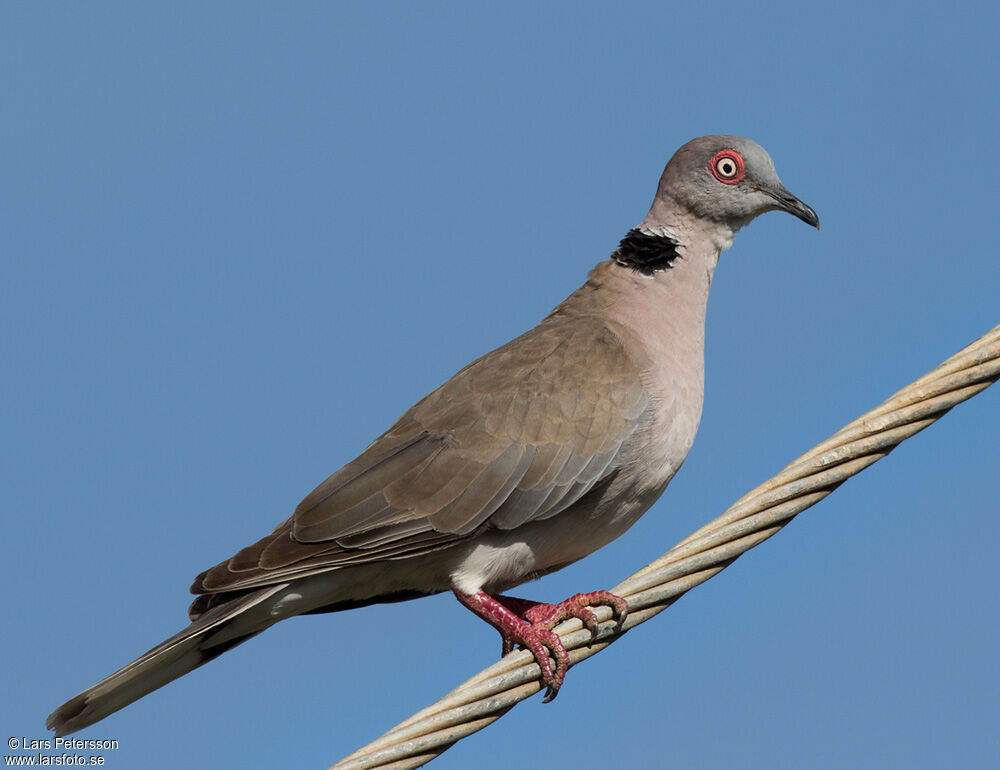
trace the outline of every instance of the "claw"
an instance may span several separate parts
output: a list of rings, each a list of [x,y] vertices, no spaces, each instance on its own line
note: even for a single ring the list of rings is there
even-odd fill
[[[455,594],[459,601],[498,630],[502,639],[502,657],[512,651],[515,645],[520,645],[531,652],[540,669],[542,682],[546,687],[544,702],[549,702],[556,697],[569,667],[569,656],[559,636],[552,631],[557,624],[569,618],[578,618],[591,634],[591,641],[595,640],[598,632],[598,620],[589,607],[602,605],[610,607],[619,631],[627,616],[627,601],[606,591],[577,594],[557,604],[542,603],[505,596],[494,597],[481,591],[474,594],[464,594],[455,590]],[[550,660],[550,653],[555,663],[554,669]]]

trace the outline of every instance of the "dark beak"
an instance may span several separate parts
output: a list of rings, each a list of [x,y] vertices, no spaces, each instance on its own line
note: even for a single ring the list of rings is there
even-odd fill
[[[775,188],[758,188],[776,201],[777,208],[793,215],[816,228],[819,229],[819,218],[815,211],[809,206],[790,193],[787,189],[780,185]]]

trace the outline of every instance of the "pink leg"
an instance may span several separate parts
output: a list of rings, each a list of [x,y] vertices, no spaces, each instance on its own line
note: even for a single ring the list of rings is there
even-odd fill
[[[610,606],[620,628],[627,614],[627,601],[605,591],[577,594],[556,605],[503,596],[493,597],[481,591],[474,594],[464,594],[454,590],[455,595],[462,604],[496,628],[502,636],[502,655],[506,655],[517,643],[531,651],[540,668],[542,681],[548,687],[544,702],[551,701],[556,695],[564,680],[569,664],[568,654],[560,639],[550,630],[561,621],[573,617],[579,618],[595,637],[597,632],[597,619],[587,606],[602,605]],[[555,661],[554,670],[549,659],[549,651]]]

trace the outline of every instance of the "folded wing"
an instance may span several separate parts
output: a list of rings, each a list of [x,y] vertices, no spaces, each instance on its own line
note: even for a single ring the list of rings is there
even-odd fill
[[[269,535],[197,577],[191,591],[201,594],[235,591],[277,583],[331,569],[378,560],[406,558],[449,546],[486,528],[510,529],[560,513],[615,471],[627,440],[641,424],[649,403],[640,372],[620,340],[599,318],[561,315],[558,310],[532,330],[470,364],[414,406],[354,460],[326,479]],[[195,616],[206,605],[198,600],[191,610]]]

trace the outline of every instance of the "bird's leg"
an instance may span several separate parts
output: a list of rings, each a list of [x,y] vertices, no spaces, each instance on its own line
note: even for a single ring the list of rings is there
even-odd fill
[[[548,629],[533,626],[495,598],[481,591],[470,595],[454,590],[456,597],[465,606],[498,630],[502,637],[504,653],[511,651],[515,644],[520,644],[531,652],[540,668],[542,682],[547,686],[546,702],[554,698],[564,680],[569,663],[568,654],[558,636]],[[549,657],[550,651],[555,662],[554,669]]]
[[[550,604],[503,596],[494,597],[481,591],[469,595],[455,590],[455,595],[461,603],[498,630],[502,638],[502,655],[506,655],[518,644],[531,651],[541,671],[541,678],[547,689],[544,702],[552,701],[563,683],[569,664],[569,656],[560,638],[551,629],[561,621],[573,617],[579,618],[594,636],[597,631],[597,619],[587,606],[604,605],[611,607],[620,628],[627,614],[627,601],[605,591],[578,594],[558,604]],[[555,667],[550,663],[549,652],[555,662]]]

